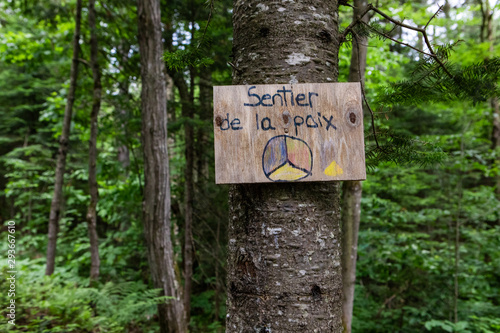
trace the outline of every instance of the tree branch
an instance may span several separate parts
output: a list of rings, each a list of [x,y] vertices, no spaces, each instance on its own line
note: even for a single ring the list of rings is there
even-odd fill
[[[206,35],[209,25],[211,21],[214,10],[214,1],[216,0],[209,0],[208,3],[209,8],[210,8],[209,12],[209,16],[208,16],[206,25],[205,25],[201,40],[200,41],[198,44],[197,48],[199,49],[201,46],[201,44]]]
[[[77,60],[83,64],[91,68],[92,67],[90,63],[86,60],[82,58],[78,58]]]
[[[374,8],[372,4],[368,4],[365,10],[352,22],[349,25],[343,32],[339,37],[340,43],[341,44],[344,42],[348,33],[351,32],[354,27],[361,22],[363,22],[361,20],[368,12]]]
[[[362,23],[361,18],[365,15],[371,10],[375,12],[390,22],[396,25],[422,34],[426,45],[429,49],[429,53],[424,52],[423,50],[419,50],[411,46],[406,43],[396,40],[390,37],[385,34],[380,32],[375,29],[370,27],[374,31],[379,34],[395,42],[409,47],[419,52],[427,55],[431,57],[442,67],[444,71],[450,78],[454,80],[455,78],[447,68],[438,55],[434,51],[430,42],[427,34],[426,29],[430,23],[439,13],[442,9],[441,5],[438,10],[429,20],[424,28],[415,27],[404,23],[391,17],[376,7],[371,4],[368,4],[365,11],[354,21],[346,28],[339,38],[341,44],[345,41],[347,36],[357,24]]]
[[[430,23],[442,10],[443,6],[440,6],[433,16],[429,19],[427,23],[423,29],[423,30],[427,30],[426,29]]]
[[[392,41],[401,45],[403,45],[412,49],[429,57],[434,57],[433,55],[425,52],[409,44],[398,40],[383,32],[379,31],[365,23],[364,24],[366,25],[372,30],[378,34]]]
[[[371,116],[372,131],[374,136],[374,138],[377,148],[380,148],[377,137],[375,126],[374,117],[374,113],[369,104],[366,98],[365,90],[364,87],[364,83],[362,79],[361,73],[359,71],[360,66],[358,64],[358,76],[360,80],[359,83],[360,81],[361,90],[364,102],[370,112]],[[358,53],[358,63],[360,60],[359,53],[360,55],[359,46],[359,42],[355,34],[353,34],[353,37],[356,41],[356,45]]]

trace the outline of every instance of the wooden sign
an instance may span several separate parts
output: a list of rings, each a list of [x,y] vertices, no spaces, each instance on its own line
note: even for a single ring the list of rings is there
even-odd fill
[[[214,87],[214,120],[216,183],[254,183],[277,182],[351,180],[366,180],[364,145],[363,116],[359,83],[319,83],[317,84],[294,84],[222,86]]]

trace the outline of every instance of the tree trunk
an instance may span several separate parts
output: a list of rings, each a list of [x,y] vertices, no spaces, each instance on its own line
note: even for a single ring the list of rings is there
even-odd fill
[[[493,151],[498,150],[500,146],[500,107],[499,103],[498,98],[493,97],[491,100],[491,105],[493,116],[493,122],[492,139],[491,137],[492,144],[491,146]],[[500,200],[500,175],[496,175],[495,178],[496,191],[496,195]],[[500,161],[497,157],[494,162],[497,168],[500,168]]]
[[[163,294],[173,298],[158,306],[161,333],[187,332],[182,294],[174,272],[174,256],[171,238],[170,221],[170,203],[169,164],[167,145],[167,124],[165,71],[164,64],[161,59],[163,51],[162,47],[160,1],[152,0],[138,0],[138,32],[141,60],[141,74],[142,88],[141,93],[142,131],[141,135],[144,154],[145,184],[144,189],[143,218],[144,230],[148,251],[148,258],[154,287],[161,289]]]
[[[194,165],[194,133],[193,126],[187,122],[185,124],[185,151],[186,165],[184,175],[185,173],[185,186],[184,209],[185,214],[184,225],[184,305],[186,313],[186,320],[189,325],[190,313],[190,306],[192,287],[193,263],[193,207],[194,185],[193,175]],[[192,120],[192,114],[188,119]]]
[[[356,35],[352,42],[351,61],[349,71],[349,76],[348,78],[349,82],[364,82],[365,77],[365,73],[367,58],[367,45],[368,39],[364,36]],[[353,7],[353,21],[356,20],[365,9],[367,5],[367,0],[354,0]],[[367,24],[369,21],[369,15],[367,14],[360,19]]]
[[[358,234],[360,222],[362,189],[362,181],[346,181],[343,183],[342,200],[342,265],[343,287],[343,325],[345,333],[351,332],[356,274]],[[367,37],[356,36],[352,43],[351,64],[350,62],[349,79],[350,82],[364,82],[367,54]],[[367,1],[363,0],[354,0],[353,19],[355,21],[362,11],[363,12],[367,5]],[[370,21],[367,14],[361,19],[365,22]]]
[[[80,32],[81,21],[82,1],[77,0],[76,9],[75,28],[73,40],[73,56],[70,74],[70,83],[65,111],[61,136],[59,140],[59,147],[55,175],[55,183],[49,218],[48,233],[47,261],[45,274],[49,275],[53,274],[55,266],[56,246],[59,227],[59,223],[63,191],[62,191],[69,140],[72,112],[75,96],[77,82]]]
[[[230,186],[230,195],[227,324],[227,332],[342,332],[342,284],[340,254],[340,231],[339,182],[302,183],[251,184]],[[338,5],[336,1],[321,1],[312,3],[294,2],[284,2],[234,1],[233,19],[234,31],[233,51],[235,68],[233,75],[233,84],[259,84],[319,82],[335,82],[338,76]]]
[[[499,102],[497,97],[493,97],[490,101],[493,116],[493,120],[492,137],[491,136],[492,145],[491,143],[492,150],[496,150],[500,145],[500,107]],[[487,22],[487,39],[490,43],[490,47],[489,49],[491,56],[494,56],[494,52],[495,34],[493,20],[493,12],[490,8],[489,1],[486,1],[486,14],[485,18]],[[495,184],[496,182],[496,193],[498,198],[500,198],[500,176],[497,174]],[[494,163],[498,166],[500,163],[497,158]]]
[[[89,0],[89,11],[88,15],[89,23],[89,27],[91,35],[90,44],[91,49],[90,56],[94,83],[92,108],[90,116],[89,162],[89,174],[88,178],[90,197],[90,201],[87,213],[87,220],[90,245],[91,261],[90,280],[94,281],[98,279],[100,266],[98,237],[97,230],[97,217],[96,210],[98,199],[97,168],[97,142],[98,120],[98,115],[101,103],[101,93],[102,89],[101,82],[101,77],[98,62],[98,46],[96,30],[96,23],[95,0]]]
[[[185,154],[186,164],[184,172],[185,182],[184,205],[184,254],[183,258],[184,262],[184,305],[186,313],[186,320],[189,325],[190,318],[190,306],[192,287],[193,263],[193,208],[194,186],[194,129],[192,123],[194,119],[194,112],[193,108],[194,98],[194,76],[191,74],[191,87],[188,99],[180,99],[183,101],[182,112],[185,119],[184,125],[185,143]]]
[[[220,281],[219,267],[220,265],[216,259],[215,263],[215,293],[214,297],[215,301],[215,310],[214,312],[215,320],[218,321],[220,320],[220,315],[221,283],[224,283]],[[216,240],[216,257],[219,258],[221,257],[220,244],[220,234],[221,220],[217,217]]]
[[[346,181],[343,183],[342,206],[342,255],[343,297],[343,325],[345,333],[350,333],[351,331],[356,274],[358,234],[360,222],[361,207],[362,185],[362,181]]]
[[[204,68],[200,70],[199,84],[200,88],[200,110],[199,114],[200,120],[204,123],[211,123],[212,105],[213,96],[212,73],[210,68]],[[198,128],[196,135],[196,141],[197,143],[195,151],[195,155],[197,159],[196,163],[197,177],[197,183],[202,184],[209,179],[209,170],[207,154],[205,148],[208,143],[207,126],[203,125]],[[199,189],[203,189],[202,185]]]
[[[186,160],[186,164],[184,170],[184,236],[183,261],[184,289],[184,306],[186,313],[186,320],[189,325],[190,311],[190,305],[192,286],[193,264],[193,213],[194,183],[194,129],[192,123],[194,116],[194,87],[188,87],[182,73],[175,73],[170,71],[173,81],[179,92],[180,98],[182,102],[182,117],[184,117],[184,125],[185,147],[184,155]],[[194,75],[191,75],[191,84],[193,84]]]
[[[494,9],[492,11],[489,1],[478,0],[480,7],[482,19],[480,30],[480,42],[485,42],[486,41],[490,43],[489,48],[489,58],[494,55],[495,32],[493,23]],[[492,112],[492,125],[491,146],[492,150],[496,150],[500,145],[500,107],[498,98],[494,97],[489,100],[489,101]],[[496,194],[500,199],[500,176],[495,176]],[[500,163],[498,159],[497,159],[492,162],[497,165]]]

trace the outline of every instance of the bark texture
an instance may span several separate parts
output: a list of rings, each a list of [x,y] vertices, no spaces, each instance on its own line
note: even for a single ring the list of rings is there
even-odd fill
[[[90,243],[91,262],[90,277],[91,280],[97,280],[99,276],[100,265],[98,237],[97,230],[97,218],[96,209],[98,201],[97,167],[97,142],[98,120],[98,115],[101,103],[101,90],[102,92],[101,77],[98,62],[98,44],[96,30],[96,23],[95,0],[89,0],[89,12],[88,17],[91,36],[90,44],[91,50],[91,64],[94,82],[92,110],[90,116],[89,162],[89,175],[88,179],[90,196],[90,200],[86,216]]]
[[[164,295],[174,297],[170,300],[158,306],[161,332],[187,332],[182,294],[178,284],[174,270],[174,256],[171,238],[170,225],[170,203],[169,169],[167,145],[167,124],[165,68],[161,59],[163,51],[162,47],[160,2],[153,0],[138,0],[138,26],[141,61],[141,79],[142,83],[141,98],[142,126],[142,143],[144,151],[145,184],[144,189],[143,214],[144,231],[148,250],[148,258],[154,287],[162,290]]]
[[[185,148],[184,154],[186,162],[184,173],[184,242],[183,255],[184,291],[184,306],[186,314],[186,320],[188,324],[190,320],[190,311],[192,287],[193,265],[193,211],[194,189],[194,130],[193,126],[194,114],[194,90],[193,75],[191,75],[191,87],[189,87],[181,73],[172,73],[174,83],[178,89],[182,105],[182,115],[185,119],[184,126]]]
[[[367,58],[367,38],[356,34],[353,40],[352,45],[351,61],[349,71],[349,76],[348,78],[349,82],[364,82]],[[365,9],[367,5],[367,0],[354,0],[353,5],[353,21],[356,20]],[[369,15],[367,14],[360,19],[367,24],[369,21]]]
[[[185,152],[186,164],[184,173],[185,179],[185,185],[184,212],[185,212],[184,227],[184,303],[186,314],[186,319],[189,324],[192,286],[194,248],[193,250],[193,211],[194,181],[193,177],[194,169],[194,130],[192,125],[188,122],[185,123]],[[187,116],[192,120],[194,115],[191,111]]]
[[[345,333],[351,333],[356,272],[358,235],[360,222],[361,211],[362,181],[346,181],[343,183],[342,196],[342,265],[343,287],[343,324]],[[349,82],[364,82],[367,56],[367,38],[362,36],[357,35],[353,40],[349,76]],[[367,1],[363,0],[354,0],[353,5],[353,20],[357,19],[367,6]],[[369,16],[366,15],[361,19],[368,24]]]
[[[212,100],[213,102],[213,96],[212,73],[210,68],[204,68],[200,70],[199,80],[200,94],[200,100],[199,119],[203,121],[204,124],[211,124],[211,120],[213,111]],[[208,130],[212,131],[211,126],[199,126],[196,132],[196,140],[197,144],[195,149],[196,165],[196,182],[202,183],[209,179],[209,161],[207,151],[203,149],[207,144],[208,138],[209,136],[207,132]],[[200,190],[204,187],[200,186]]]
[[[49,275],[53,274],[55,267],[56,248],[63,195],[62,189],[63,185],[66,161],[66,157],[68,149],[72,113],[77,83],[79,48],[81,22],[82,0],[77,0],[76,8],[75,27],[73,42],[73,55],[70,73],[70,82],[67,100],[65,108],[63,124],[61,136],[59,140],[59,147],[56,166],[54,192],[52,200],[49,218],[48,231],[47,261],[45,274]]]
[[[341,332],[342,283],[340,257],[340,229],[339,184],[335,182],[326,183],[286,183],[235,185],[230,188],[229,250],[228,263],[228,308],[226,332]],[[321,1],[281,2],[248,0],[234,2],[233,20],[234,30],[233,55],[234,59],[233,84],[256,84],[322,82],[335,82],[338,75],[338,5],[336,1]]]
[[[342,206],[342,265],[343,287],[343,324],[345,333],[350,333],[351,331],[353,308],[356,274],[358,236],[361,212],[362,181],[346,181],[343,183]]]

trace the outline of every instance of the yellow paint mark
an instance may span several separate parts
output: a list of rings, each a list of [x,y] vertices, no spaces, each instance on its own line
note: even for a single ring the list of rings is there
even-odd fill
[[[333,177],[343,174],[343,170],[335,161],[331,161],[333,162],[324,170],[324,174],[328,176],[332,176]]]
[[[287,163],[273,172],[273,173],[269,175],[269,178],[273,180],[274,181],[280,180],[285,181],[291,181],[300,179],[306,176],[308,174],[307,173],[301,170],[294,167]]]

